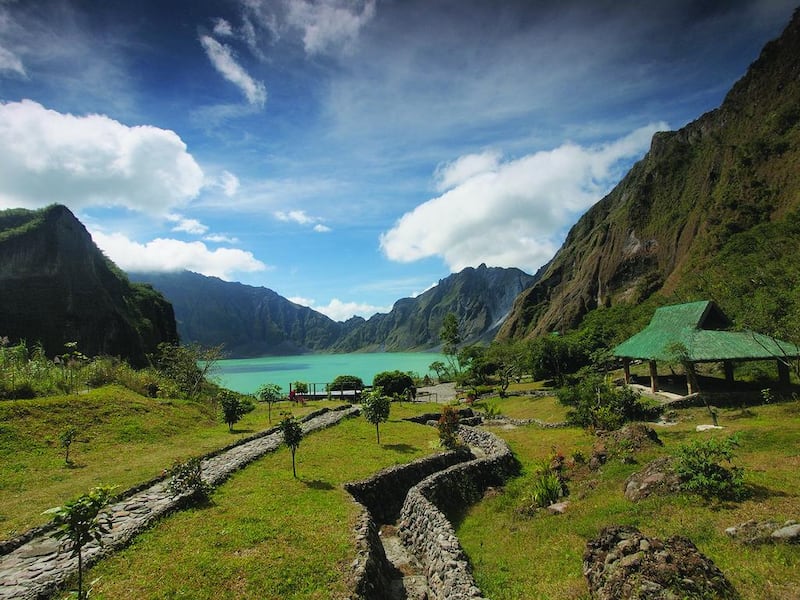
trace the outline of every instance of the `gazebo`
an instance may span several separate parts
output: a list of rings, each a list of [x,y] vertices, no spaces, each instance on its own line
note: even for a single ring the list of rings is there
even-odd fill
[[[656,392],[658,388],[657,361],[672,362],[679,360],[693,365],[699,363],[723,362],[726,380],[733,383],[733,362],[777,360],[779,381],[783,385],[789,385],[789,369],[785,360],[800,358],[800,347],[792,343],[778,340],[766,335],[750,331],[730,331],[731,322],[712,301],[699,301],[690,303],[660,307],[655,312],[647,327],[613,349],[613,355],[623,359],[625,382],[630,383],[630,360],[636,359],[649,361],[652,392]],[[691,379],[687,378],[688,393],[693,394]]]

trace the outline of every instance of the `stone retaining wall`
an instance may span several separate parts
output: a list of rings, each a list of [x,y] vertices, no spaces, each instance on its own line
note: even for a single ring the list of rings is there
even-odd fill
[[[509,477],[518,472],[519,466],[510,449],[504,441],[490,432],[470,427],[461,427],[459,433],[466,443],[478,449],[486,455],[472,461],[456,465],[430,476],[409,490],[402,508],[398,530],[401,538],[423,565],[433,600],[456,600],[483,597],[472,576],[468,560],[447,515],[452,515],[480,499],[488,486],[501,485]]]
[[[372,478],[344,486],[355,495],[359,493],[370,508],[362,513],[356,529],[357,558],[353,564],[355,581],[353,598],[364,599],[386,598],[388,565],[376,530],[375,521],[384,522],[394,518],[397,501],[403,501],[399,514],[398,535],[423,565],[433,599],[449,599],[482,598],[481,592],[475,584],[468,561],[447,515],[453,515],[480,499],[488,487],[503,484],[507,478],[517,473],[519,466],[507,444],[492,433],[475,428],[461,426],[459,435],[480,457],[463,451],[448,453],[382,471]],[[409,488],[408,483],[427,471],[431,473]],[[372,517],[369,512],[373,510],[382,517]],[[431,471],[438,465],[443,470]]]

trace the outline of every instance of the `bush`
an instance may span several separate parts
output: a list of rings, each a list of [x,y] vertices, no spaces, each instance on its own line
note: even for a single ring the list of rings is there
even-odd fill
[[[558,389],[556,394],[561,404],[571,407],[567,414],[567,420],[572,424],[584,427],[607,430],[619,429],[626,421],[649,420],[659,415],[662,409],[657,403],[641,399],[641,395],[626,387],[618,387],[602,376],[595,374],[587,374],[577,384]]]
[[[530,490],[521,512],[528,514],[534,514],[538,509],[547,507],[554,503],[567,494],[566,487],[561,475],[557,469],[553,468],[552,463],[543,462],[537,466]]]
[[[459,418],[458,411],[452,406],[445,406],[442,407],[442,412],[437,424],[440,440],[440,444],[444,447],[450,450],[456,449],[459,445],[458,431],[459,427]]]
[[[168,473],[170,478],[168,486],[170,494],[174,497],[185,495],[194,500],[199,502],[203,502],[208,500],[212,488],[202,477],[201,458],[194,457],[183,463],[176,462]]]
[[[743,469],[733,466],[728,468],[720,464],[721,460],[731,464],[734,457],[734,450],[739,444],[735,435],[723,440],[713,439],[701,441],[696,440],[688,444],[681,445],[677,450],[674,463],[674,469],[681,479],[681,486],[684,490],[701,495],[706,499],[715,498],[726,500],[741,500],[744,496]]]
[[[406,394],[407,390],[415,390],[414,382],[410,375],[397,370],[392,371],[386,371],[376,374],[373,380],[373,386],[382,388],[384,394],[390,397],[402,397]]]

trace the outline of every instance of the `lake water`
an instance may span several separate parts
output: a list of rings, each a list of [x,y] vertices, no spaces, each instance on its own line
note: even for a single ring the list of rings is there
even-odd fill
[[[243,393],[253,393],[264,383],[273,383],[281,386],[284,393],[288,393],[290,383],[297,381],[308,383],[310,388],[315,382],[320,390],[339,375],[352,375],[360,377],[366,385],[371,385],[375,375],[379,372],[397,370],[404,372],[412,371],[422,377],[429,375],[434,378],[436,374],[428,369],[429,365],[435,361],[445,361],[444,355],[436,353],[354,353],[350,354],[317,354],[293,356],[275,356],[246,359],[235,359],[221,360],[216,363],[213,375],[222,386]]]

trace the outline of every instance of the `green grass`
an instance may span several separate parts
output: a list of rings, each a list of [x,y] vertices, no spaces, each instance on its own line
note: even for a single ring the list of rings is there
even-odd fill
[[[75,497],[101,483],[116,485],[120,491],[157,476],[176,461],[204,454],[269,427],[266,404],[258,404],[254,411],[244,416],[231,433],[221,419],[206,407],[194,402],[145,398],[125,388],[110,385],[85,394],[0,402],[0,538],[8,539],[48,520],[43,511]],[[272,423],[277,423],[281,411],[290,410],[299,416],[324,406],[335,406],[339,404],[321,401],[292,407],[285,401],[273,407]],[[66,465],[58,436],[70,426],[78,428],[78,439],[70,448],[71,466]]]
[[[784,546],[746,548],[728,539],[723,529],[751,518],[783,520],[798,519],[800,480],[796,477],[800,464],[800,403],[788,403],[754,407],[749,410],[721,409],[718,420],[726,429],[710,434],[727,436],[738,431],[741,443],[735,463],[745,468],[745,480],[753,497],[740,503],[706,503],[695,495],[678,495],[632,503],[622,497],[623,480],[657,455],[671,452],[677,445],[706,434],[695,433],[696,424],[711,422],[704,408],[679,410],[680,424],[657,430],[665,445],[663,449],[649,450],[638,456],[638,466],[611,462],[596,472],[573,472],[567,515],[555,516],[541,513],[529,518],[518,511],[532,480],[533,465],[556,450],[569,458],[577,449],[588,457],[593,439],[578,429],[542,430],[533,426],[495,432],[507,439],[523,465],[523,475],[506,486],[505,490],[473,507],[459,525],[458,533],[474,567],[476,580],[486,596],[494,600],[529,599],[588,599],[588,590],[582,574],[582,555],[587,541],[608,524],[629,524],[640,528],[645,534],[663,538],[675,535],[686,535],[723,570],[745,599],[784,600],[797,597],[796,574],[800,564],[800,548]]]
[[[89,580],[100,578],[91,597],[99,599],[134,598],[296,599],[345,597],[348,592],[347,575],[356,550],[351,532],[358,512],[342,483],[364,478],[387,466],[410,461],[432,452],[438,439],[435,429],[397,420],[403,414],[413,412],[413,407],[393,405],[390,420],[381,426],[381,447],[376,443],[374,426],[359,418],[348,420],[332,428],[312,434],[303,439],[297,453],[298,480],[292,478],[290,453],[284,448],[259,460],[238,473],[213,493],[210,505],[177,513],[135,540],[132,546],[97,565],[89,574]]]

